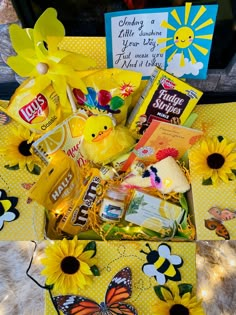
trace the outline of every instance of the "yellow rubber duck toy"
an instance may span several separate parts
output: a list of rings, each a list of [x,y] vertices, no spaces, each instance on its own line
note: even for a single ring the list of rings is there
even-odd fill
[[[109,115],[105,114],[95,115],[89,117],[86,121],[83,134],[84,138],[83,137],[82,149],[85,156],[88,160],[96,164],[105,164],[109,163],[121,155],[126,153],[130,151],[133,147],[136,142],[130,132],[128,128],[122,125],[118,125],[116,126],[114,118]]]

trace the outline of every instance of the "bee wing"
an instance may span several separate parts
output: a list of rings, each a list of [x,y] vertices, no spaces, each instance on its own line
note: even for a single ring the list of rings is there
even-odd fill
[[[158,251],[159,255],[165,258],[169,258],[171,256],[170,252],[171,253],[170,247],[169,246],[165,244],[161,244],[158,248]]]
[[[183,262],[182,258],[180,256],[176,255],[172,255],[169,257],[169,261],[174,265],[181,265]]]
[[[171,255],[171,249],[168,245],[164,244],[161,244],[158,249],[158,251],[160,255],[161,256],[167,259],[174,265],[181,265],[182,263],[183,262],[181,257],[177,255]]]
[[[145,264],[143,267],[143,272],[150,277],[153,277],[154,276],[157,282],[161,285],[165,284],[166,282],[166,280],[165,275],[157,271],[157,270],[153,264]]]

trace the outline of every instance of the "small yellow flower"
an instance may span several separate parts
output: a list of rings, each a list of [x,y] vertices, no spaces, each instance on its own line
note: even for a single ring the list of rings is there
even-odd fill
[[[192,296],[190,292],[187,292],[181,296],[180,296],[178,287],[176,284],[172,284],[171,286],[170,284],[170,291],[164,288],[161,288],[161,292],[164,298],[164,300],[159,299],[155,305],[153,305],[152,310],[152,314],[155,315],[205,315],[205,313],[203,309],[201,304],[201,300],[197,300],[197,296]]]
[[[68,240],[64,238],[62,241],[57,241],[53,244],[47,246],[45,250],[46,258],[40,259],[45,268],[41,274],[47,277],[46,284],[49,285],[53,285],[53,291],[62,294],[77,294],[79,289],[83,289],[87,285],[91,285],[92,279],[93,274],[90,267],[94,266],[97,260],[93,257],[96,251],[92,250],[88,250],[84,251],[84,245],[78,240],[76,236],[72,240]]]
[[[0,148],[0,153],[4,155],[8,166],[11,167],[18,165],[21,170],[27,167],[30,172],[34,169],[35,164],[40,166],[42,163],[40,159],[37,155],[32,154],[30,150],[32,144],[39,136],[30,132],[30,130],[20,125],[21,126],[13,126],[9,131],[7,143],[4,147]]]
[[[221,180],[226,183],[235,178],[235,176],[233,172],[236,168],[236,152],[233,151],[236,146],[236,143],[230,143],[226,138],[220,139],[216,137],[207,137],[201,141],[199,145],[194,147],[190,152],[189,157],[191,162],[191,166],[197,173],[203,177],[203,180],[211,179],[213,185],[217,185]]]

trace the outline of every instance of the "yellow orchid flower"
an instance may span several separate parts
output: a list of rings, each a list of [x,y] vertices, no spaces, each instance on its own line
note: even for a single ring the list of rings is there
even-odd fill
[[[58,94],[62,104],[67,101],[67,90],[68,86],[72,86],[76,88],[80,88],[84,93],[88,93],[85,85],[80,78],[77,71],[85,70],[95,66],[95,61],[81,54],[74,53],[58,49],[58,43],[62,40],[65,35],[65,30],[63,25],[57,18],[57,11],[52,8],[48,8],[39,18],[36,22],[33,29],[29,28],[23,29],[16,24],[12,24],[9,28],[9,32],[12,45],[17,54],[8,58],[7,63],[17,74],[23,77],[31,77],[35,78],[35,83],[33,92],[37,94],[52,83],[55,90]]]

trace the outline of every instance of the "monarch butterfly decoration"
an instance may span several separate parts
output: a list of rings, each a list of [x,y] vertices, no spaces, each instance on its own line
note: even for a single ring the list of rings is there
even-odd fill
[[[210,230],[215,230],[216,235],[225,239],[225,240],[229,240],[230,239],[230,235],[227,229],[224,225],[223,222],[226,221],[236,218],[236,211],[232,211],[226,208],[222,210],[217,207],[211,207],[208,211],[212,216],[212,218],[208,219],[205,220],[205,227]]]
[[[136,309],[131,305],[123,302],[131,297],[132,291],[132,276],[130,267],[125,267],[116,274],[113,278],[108,286],[105,296],[105,301],[100,304],[88,298],[82,296],[76,295],[65,295],[57,296],[53,297],[53,300],[58,309],[66,315],[131,315],[138,315]]]

